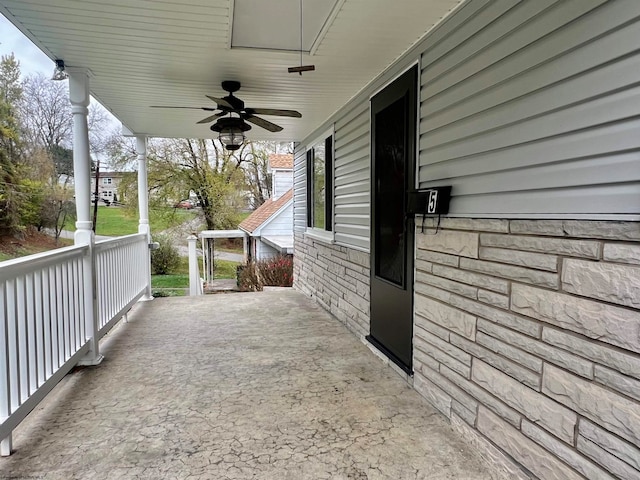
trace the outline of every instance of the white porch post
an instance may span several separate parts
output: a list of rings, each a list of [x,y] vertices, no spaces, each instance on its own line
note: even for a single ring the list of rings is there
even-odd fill
[[[82,365],[96,365],[101,362],[103,357],[99,352],[98,329],[97,295],[95,277],[95,266],[93,256],[94,235],[90,213],[91,201],[91,165],[87,118],[90,100],[89,77],[89,69],[74,67],[65,69],[69,75],[69,94],[73,117],[73,151],[75,198],[77,218],[74,239],[75,245],[89,245],[89,254],[83,259],[83,279],[85,292],[92,292],[85,296],[85,321],[86,335],[90,342],[90,350],[86,357],[78,363]]]
[[[136,146],[138,162],[138,192],[139,214],[139,225],[138,232],[143,233],[147,235],[147,243],[151,244],[151,234],[149,222],[148,195],[147,164],[147,138],[144,136],[136,136]],[[148,258],[146,263],[147,273],[146,271],[147,285],[146,292],[142,300],[147,301],[153,299],[151,285],[151,264],[150,251],[149,249]]]

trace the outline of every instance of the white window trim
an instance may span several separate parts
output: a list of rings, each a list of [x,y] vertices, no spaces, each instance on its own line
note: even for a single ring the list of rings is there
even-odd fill
[[[332,169],[331,173],[332,177],[332,184],[331,199],[333,208],[332,209],[332,217],[335,216],[335,132],[335,126],[332,124],[328,129],[306,144],[305,149],[305,159],[306,157],[306,153],[310,150],[317,144],[325,141],[328,137],[332,137]],[[335,244],[334,218],[331,218],[332,230],[328,230],[307,226],[305,228],[305,234],[311,238],[318,241],[329,244]],[[307,177],[306,185],[309,189],[309,182]],[[307,209],[312,207],[310,205],[306,205]]]

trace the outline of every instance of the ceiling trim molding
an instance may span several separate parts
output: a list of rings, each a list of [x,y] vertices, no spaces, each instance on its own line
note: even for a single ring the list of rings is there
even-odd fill
[[[318,35],[314,41],[310,49],[309,54],[310,56],[314,56],[316,52],[323,40],[329,30],[333,24],[338,14],[341,10],[346,0],[338,0],[335,4],[330,14],[327,18]]]

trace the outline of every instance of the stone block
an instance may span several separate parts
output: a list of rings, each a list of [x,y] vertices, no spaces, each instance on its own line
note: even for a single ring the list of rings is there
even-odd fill
[[[438,325],[419,315],[415,316],[414,324],[415,326],[424,330],[440,338],[445,341],[449,341],[450,332],[449,330]]]
[[[427,261],[427,262],[440,264],[455,267],[459,266],[459,258],[458,256],[435,252],[419,249],[417,249],[416,253],[416,257],[421,260]]]
[[[512,361],[482,346],[456,335],[451,335],[450,342],[459,347],[470,354],[477,359],[480,359],[491,365],[522,383],[529,386],[533,389],[539,390],[540,379],[540,375],[528,369],[523,367]]]
[[[461,419],[454,411],[451,417],[451,425],[472,447],[475,452],[481,456],[481,457],[497,476],[495,480],[532,480],[532,477],[525,472],[512,458],[506,456],[501,450],[496,447],[474,428]]]
[[[579,426],[579,435],[589,440],[603,449],[612,456],[626,463],[636,470],[640,471],[640,449],[633,445],[624,441],[593,423],[581,418]]]
[[[513,234],[529,234],[536,235],[563,236],[565,235],[563,227],[563,220],[533,220],[524,219],[522,220],[510,220],[510,232]]]
[[[478,258],[479,234],[474,232],[466,232],[447,230],[440,230],[437,234],[435,230],[427,230],[427,234],[418,234],[416,237],[417,243],[417,247],[421,249],[438,252],[465,257]]]
[[[438,370],[430,369],[422,369],[421,372],[423,376],[439,387],[444,392],[452,398],[452,405],[454,400],[462,404],[466,409],[475,411],[477,410],[478,402],[471,396],[443,376]],[[452,371],[445,366],[440,366],[440,369],[445,368]]]
[[[349,261],[365,268],[368,269],[370,268],[370,254],[362,251],[352,249],[348,249],[347,253],[347,257]]]
[[[640,480],[640,471],[634,469],[627,464],[614,457],[594,443],[587,439],[579,435],[577,442],[577,447],[580,452],[591,458],[604,467],[618,478],[625,480]],[[596,477],[587,477],[591,479]]]
[[[488,335],[480,332],[476,334],[476,342],[481,345],[496,353],[506,357],[513,361],[538,373],[542,373],[542,361],[541,359],[522,350],[509,345]]]
[[[628,440],[636,445],[640,445],[640,409],[637,403],[596,384],[590,382],[550,365],[545,365],[543,375],[542,387],[545,394],[563,404],[579,414],[590,419],[609,430]]]
[[[625,240],[632,241],[636,241],[640,240],[640,222],[599,221],[564,220],[563,224],[563,228],[567,236],[575,237],[608,239],[624,241]]]
[[[423,337],[429,335],[425,330],[418,329],[415,339],[416,341],[414,347],[432,358],[439,363],[447,366],[461,375],[466,378],[470,378],[470,371],[471,357],[464,352],[449,344],[440,340],[436,337],[431,336],[430,340]],[[460,358],[466,359],[461,361]],[[435,345],[437,342],[438,346]]]
[[[446,229],[463,230],[494,232],[502,232],[507,233],[509,230],[509,220],[493,219],[452,218],[445,217],[440,220],[440,228]],[[425,226],[428,228],[436,228],[439,220],[431,217],[426,219]]]
[[[437,324],[470,339],[475,338],[475,331],[476,317],[450,306],[421,295],[415,295],[415,312],[423,317],[428,319]]]
[[[479,258],[485,260],[506,263],[519,266],[553,272],[557,272],[558,268],[558,257],[551,255],[513,250],[490,247],[481,247],[479,251]]]
[[[478,316],[508,327],[531,336],[538,337],[542,328],[539,323],[528,318],[502,310],[447,292],[446,293],[444,301],[456,307]],[[430,287],[429,294],[434,295],[440,295],[441,290]]]
[[[532,422],[546,429],[568,444],[573,444],[575,427],[577,423],[577,417],[575,413],[556,402],[527,387],[500,371],[482,362],[474,361],[472,371],[472,380],[486,390],[492,393],[513,408],[522,414]]]
[[[423,376],[418,372],[415,372],[414,377],[414,388],[419,393],[432,405],[439,411],[448,418],[451,416],[451,398],[434,384]]]
[[[594,371],[596,381],[626,395],[634,398],[640,401],[640,381],[634,379],[602,366],[596,364]]]
[[[493,292],[487,290],[479,289],[478,292],[478,300],[485,303],[507,310],[509,309],[509,296],[503,295]]]
[[[640,265],[640,245],[636,244],[626,244],[608,243],[604,245],[603,254],[603,259],[607,261],[630,264]]]
[[[472,410],[467,409],[466,407],[456,400],[452,400],[451,408],[453,413],[457,414],[460,418],[470,425],[474,427],[477,415],[476,413],[476,409]]]
[[[582,476],[556,458],[549,452],[525,436],[519,431],[481,405],[478,410],[477,429],[499,447],[539,478],[547,480],[584,480]]]
[[[413,363],[415,371],[419,371],[424,373],[425,368],[431,369],[437,371],[439,368],[439,363],[431,357],[422,352],[421,348],[417,346],[413,350]]]
[[[441,277],[417,271],[415,278],[416,282],[426,283],[426,284],[461,295],[474,299],[477,299],[477,287],[472,286],[454,281]]]
[[[610,480],[616,480],[612,476],[565,444],[547,433],[543,430],[526,420],[523,420],[521,430],[524,434],[553,454],[564,461],[577,471],[589,479]]]
[[[577,297],[562,293],[554,292],[520,284],[513,284],[511,295],[511,310],[513,311],[580,334],[634,351],[640,352],[640,312]]]
[[[596,241],[582,240],[572,240],[561,238],[553,238],[513,235],[487,234],[481,234],[480,239],[481,246],[503,248],[536,252],[559,255],[590,258],[599,259],[600,243]]]
[[[640,308],[640,266],[630,266],[618,264],[569,259],[563,262],[562,283],[562,288],[566,291],[583,296],[589,297],[638,309]]]
[[[432,272],[433,264],[430,262],[425,261],[420,259],[416,259],[415,262],[415,267],[417,272],[423,272],[430,273]]]
[[[527,268],[480,260],[473,260],[464,258],[460,260],[460,268],[480,272],[498,277],[505,278],[531,284],[538,285],[554,289],[558,289],[558,274]]]
[[[505,280],[486,275],[434,264],[433,266],[432,273],[436,275],[460,282],[494,291],[499,293],[506,294],[509,292],[509,282]]]
[[[522,417],[519,413],[486,391],[479,387],[474,383],[463,377],[447,367],[444,366],[440,368],[440,374],[448,380],[452,384],[456,386],[462,391],[466,392],[470,397],[491,410],[496,414],[513,425],[519,427]],[[457,395],[453,397],[460,401],[460,396]]]
[[[477,324],[478,331],[486,333],[505,342],[535,355],[548,362],[555,364],[580,375],[592,379],[593,377],[593,363],[578,356],[565,351],[511,330],[484,319],[480,318]]]
[[[543,341],[571,352],[614,369],[622,373],[636,378],[640,378],[640,359],[637,355],[629,354],[607,347],[555,329],[544,327],[542,334]]]

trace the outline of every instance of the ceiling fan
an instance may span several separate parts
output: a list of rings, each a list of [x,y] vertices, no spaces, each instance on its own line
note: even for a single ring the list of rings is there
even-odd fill
[[[272,132],[278,132],[283,130],[283,127],[262,118],[256,115],[262,115],[301,118],[302,116],[300,112],[293,110],[288,110],[269,108],[247,108],[241,99],[232,94],[240,89],[242,83],[235,81],[223,81],[221,85],[224,90],[229,93],[227,96],[220,98],[207,95],[205,96],[217,104],[216,108],[210,107],[159,106],[151,106],[151,108],[165,108],[198,109],[213,112],[218,112],[197,122],[199,124],[205,124],[213,121],[219,119],[217,124],[230,120],[220,118],[230,114],[237,114],[241,119]],[[223,124],[220,128],[224,128]]]

